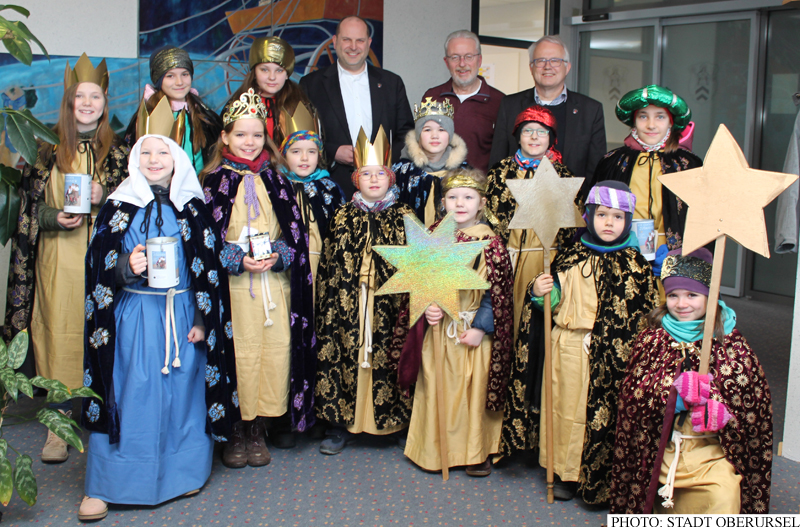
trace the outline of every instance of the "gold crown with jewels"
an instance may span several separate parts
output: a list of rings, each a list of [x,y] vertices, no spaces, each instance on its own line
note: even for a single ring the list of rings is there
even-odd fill
[[[417,121],[422,118],[434,115],[443,115],[453,120],[454,114],[454,108],[447,98],[443,102],[435,101],[430,97],[427,97],[419,106],[415,103],[414,108],[414,120]]]
[[[238,120],[247,118],[258,119],[266,122],[267,116],[267,110],[262,100],[260,95],[256,94],[251,87],[249,90],[241,95],[238,100],[233,101],[223,115],[223,122],[225,126]]]

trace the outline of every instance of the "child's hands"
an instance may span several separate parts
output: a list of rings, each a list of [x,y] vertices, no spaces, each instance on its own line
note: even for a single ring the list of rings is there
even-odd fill
[[[92,205],[99,205],[103,195],[103,187],[98,183],[92,180],[91,193],[90,200]]]
[[[479,346],[485,333],[483,330],[476,328],[470,328],[462,333],[459,337],[461,343],[471,347],[475,347]]]
[[[197,343],[203,341],[205,337],[204,327],[197,325],[198,326],[193,326],[188,335],[188,343]]]
[[[128,263],[131,270],[137,276],[142,274],[146,269],[147,263],[144,245],[138,244],[133,250],[130,255]]]
[[[710,374],[701,375],[697,372],[693,371],[682,372],[673,384],[679,394],[687,406],[704,405],[708,399],[710,386],[712,378]]]
[[[425,315],[427,322],[431,325],[436,325],[442,319],[444,314],[440,307],[433,302],[425,311]]]
[[[723,403],[710,399],[703,405],[697,405],[692,408],[692,420],[693,430],[698,433],[709,432],[716,432],[722,429],[732,417],[727,408]]]
[[[62,228],[67,229],[73,229],[80,226],[82,224],[83,216],[82,214],[73,215],[63,212],[59,212],[56,217],[57,221]]]
[[[265,272],[273,267],[277,261],[278,255],[277,253],[273,253],[271,257],[267,259],[258,261],[247,255],[244,257],[243,264],[245,270],[251,273],[260,274]]]
[[[547,274],[543,274],[536,278],[533,285],[533,292],[534,296],[538,297],[542,297],[551,292],[553,288],[553,279],[552,275]]]

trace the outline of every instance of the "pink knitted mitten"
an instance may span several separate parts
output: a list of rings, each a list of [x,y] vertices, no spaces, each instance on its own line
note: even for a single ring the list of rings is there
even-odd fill
[[[708,399],[710,383],[712,379],[710,374],[701,375],[697,372],[693,371],[684,372],[675,380],[673,384],[687,407],[699,405],[704,405]]]
[[[692,412],[692,420],[693,430],[698,433],[707,432],[716,432],[722,429],[732,417],[724,403],[709,399],[705,405],[698,405],[693,407]]]

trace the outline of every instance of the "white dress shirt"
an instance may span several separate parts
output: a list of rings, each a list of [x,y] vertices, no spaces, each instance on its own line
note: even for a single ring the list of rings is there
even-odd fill
[[[372,135],[372,117],[371,100],[368,75],[366,64],[362,73],[353,75],[346,70],[337,62],[338,75],[350,134],[353,145],[355,146],[360,128],[363,128],[368,140]]]

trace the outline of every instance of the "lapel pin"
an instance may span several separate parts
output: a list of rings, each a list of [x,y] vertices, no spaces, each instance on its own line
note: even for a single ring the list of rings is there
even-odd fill
[[[379,82],[377,85],[378,88],[381,88],[382,86],[381,82],[380,84]]]
[[[577,114],[578,113],[578,109],[573,109],[573,114]]]

